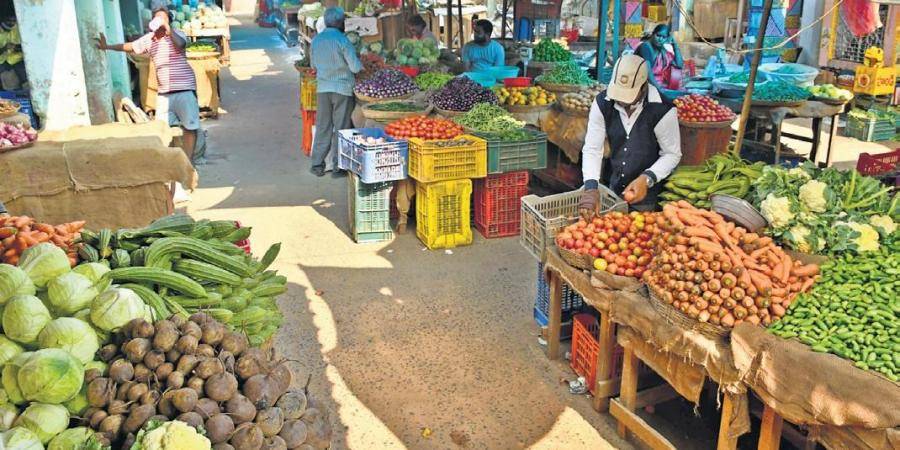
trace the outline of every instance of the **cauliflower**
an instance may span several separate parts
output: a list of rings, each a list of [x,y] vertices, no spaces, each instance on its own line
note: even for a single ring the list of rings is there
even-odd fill
[[[853,240],[858,252],[875,251],[879,250],[879,233],[870,225],[851,222],[845,224],[853,230],[861,234]]]
[[[779,228],[787,226],[793,220],[794,216],[790,209],[790,202],[788,198],[784,197],[777,197],[771,193],[760,203],[761,212],[771,226],[775,228]]]
[[[889,235],[893,233],[897,228],[896,224],[889,216],[883,215],[873,215],[870,219],[870,223],[871,225],[884,231],[885,234]]]
[[[792,168],[787,171],[788,175],[806,179],[810,179],[812,177],[801,167],[796,167]]]
[[[200,434],[192,427],[180,421],[169,421],[154,429],[145,434],[140,441],[140,450],[210,450],[211,444],[207,438]]]
[[[810,180],[800,187],[799,192],[799,200],[811,211],[820,213],[826,211],[826,200],[825,191],[828,186],[824,183],[816,180]]]
[[[811,232],[807,227],[802,225],[796,225],[789,229],[790,240],[794,243],[793,247],[797,250],[804,253],[811,253],[824,249],[824,242],[821,240],[816,240],[817,244],[814,250],[810,238]]]

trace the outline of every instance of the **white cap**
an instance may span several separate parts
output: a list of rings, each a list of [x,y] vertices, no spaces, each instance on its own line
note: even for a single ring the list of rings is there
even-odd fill
[[[628,104],[634,103],[643,86],[648,82],[648,66],[646,61],[642,57],[632,54],[621,55],[614,67],[611,80],[607,90],[608,97],[613,100]]]

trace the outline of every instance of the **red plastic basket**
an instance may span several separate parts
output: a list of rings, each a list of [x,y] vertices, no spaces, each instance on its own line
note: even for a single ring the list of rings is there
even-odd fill
[[[408,66],[397,66],[396,69],[404,73],[410,77],[415,77],[420,73],[420,69],[418,67]]]
[[[570,365],[577,374],[585,378],[590,391],[594,393],[597,370],[597,361],[599,349],[599,325],[596,318],[592,314],[582,313],[573,316]],[[623,365],[624,349],[615,343],[610,378],[620,378]],[[645,365],[638,362],[638,374],[647,374],[652,371]]]
[[[301,149],[304,155],[309,156],[311,155],[313,136],[313,126],[315,125],[316,117],[316,110],[309,111],[305,110],[301,112],[301,127],[302,131],[301,136]]]
[[[518,235],[520,231],[521,219],[521,198],[528,194],[528,183],[529,175],[528,171],[519,171],[502,174],[490,175],[484,179],[474,180],[474,221],[476,229],[486,238],[492,238]]]
[[[240,248],[245,251],[246,254],[251,254],[251,247],[249,239],[245,239],[237,242],[234,245]],[[241,227],[241,223],[238,221],[234,222],[237,227]]]
[[[505,87],[528,87],[532,85],[533,78],[528,77],[513,77],[509,78],[504,78],[503,82]]]
[[[858,159],[856,168],[858,172],[864,175],[876,177],[900,171],[900,148],[891,152],[873,155],[866,153],[861,153]],[[900,176],[895,177],[895,184],[900,186]]]
[[[577,28],[572,28],[570,29],[564,29],[560,30],[561,37],[565,38],[568,43],[577,42],[581,31]]]

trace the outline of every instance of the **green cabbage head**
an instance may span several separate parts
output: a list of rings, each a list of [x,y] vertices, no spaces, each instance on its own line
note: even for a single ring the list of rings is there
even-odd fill
[[[43,349],[35,352],[19,370],[17,374],[18,385],[25,400],[53,404],[59,404],[70,400],[77,395],[82,386],[84,378],[84,371],[82,363],[63,349]]]
[[[16,427],[0,434],[0,446],[6,450],[45,450],[38,436],[28,429],[23,427]]]
[[[45,243],[24,250],[18,265],[31,279],[38,288],[43,288],[53,279],[71,270],[68,258],[63,250],[53,244]]]
[[[93,439],[95,433],[90,428],[84,427],[78,427],[65,430],[52,439],[49,444],[46,450],[73,450],[77,449],[90,448],[85,446]]]
[[[21,346],[0,333],[0,368],[8,361],[19,354],[21,354],[24,350]]]
[[[0,405],[0,431],[5,431],[11,428],[18,415],[19,411],[15,405],[7,403]]]
[[[38,343],[40,348],[59,348],[67,351],[84,364],[92,361],[96,352],[100,347],[99,339],[90,324],[78,319],[70,317],[60,317],[47,324],[38,336]]]
[[[71,315],[77,311],[89,307],[93,300],[99,293],[91,280],[86,276],[73,272],[68,272],[54,279],[49,282],[47,287],[48,291],[50,307],[62,315]]]
[[[50,312],[38,297],[27,295],[13,297],[6,305],[3,310],[2,321],[3,329],[7,337],[23,344],[30,344],[35,343],[40,332],[51,320]]]
[[[15,427],[23,427],[32,431],[40,440],[42,444],[47,444],[54,437],[63,431],[68,427],[69,419],[69,414],[65,407],[59,405],[47,404],[34,402],[29,405],[16,420],[14,424]]]
[[[149,310],[139,296],[131,290],[126,288],[110,288],[103,292],[92,302],[90,318],[93,324],[104,331],[116,331],[134,318],[143,318],[151,322],[152,320]]]
[[[1,380],[5,392],[10,402],[14,404],[19,404],[26,403],[18,384],[18,380],[17,376],[20,369],[30,358],[34,352],[25,352],[14,357],[3,366]]]
[[[78,394],[70,400],[62,404],[72,416],[81,416],[84,411],[90,406],[89,402],[87,398],[88,383],[83,383],[82,387]],[[85,372],[91,369],[98,369],[103,377],[107,372],[107,365],[101,361],[92,361],[85,364],[84,367]]]
[[[93,283],[97,283],[105,273],[109,272],[110,268],[106,264],[100,263],[82,263],[71,270],[74,272],[84,276],[91,280]]]
[[[33,295],[37,292],[34,284],[25,272],[18,267],[7,264],[0,264],[0,305],[5,304],[11,298],[18,295]]]

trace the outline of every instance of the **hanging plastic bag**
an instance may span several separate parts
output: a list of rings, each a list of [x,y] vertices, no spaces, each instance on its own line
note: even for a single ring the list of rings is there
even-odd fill
[[[841,5],[842,12],[848,27],[855,37],[862,37],[870,34],[882,25],[878,12],[879,5],[869,0],[845,0]]]

